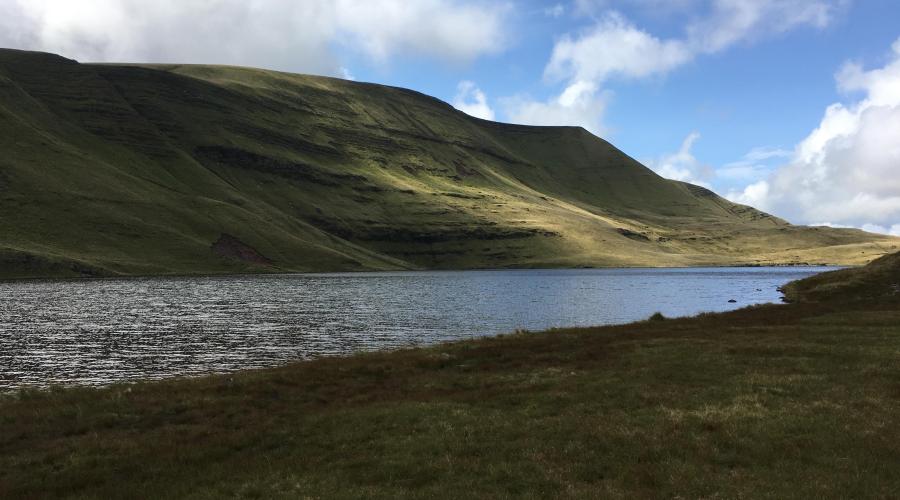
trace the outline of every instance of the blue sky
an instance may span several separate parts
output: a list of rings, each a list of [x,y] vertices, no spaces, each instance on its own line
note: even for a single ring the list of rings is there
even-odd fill
[[[584,126],[665,176],[705,185],[736,201],[751,204],[799,223],[842,225],[900,234],[900,2],[885,0],[569,0],[563,1],[363,0],[162,0],[152,3],[135,0],[99,0],[76,8],[64,0],[0,0],[0,45],[57,52],[79,60],[226,63],[341,76],[411,88],[439,97],[474,115],[515,123]]]

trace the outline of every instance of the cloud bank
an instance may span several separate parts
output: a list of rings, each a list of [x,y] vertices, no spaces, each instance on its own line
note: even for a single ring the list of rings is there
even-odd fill
[[[838,87],[845,92],[861,92],[862,98],[849,104],[837,103],[828,106],[818,126],[796,147],[791,161],[775,171],[769,178],[750,185],[742,191],[728,194],[731,199],[772,211],[794,222],[861,227],[878,232],[900,234],[900,119],[900,38],[893,44],[890,61],[884,67],[867,71],[855,63],[847,63],[836,76]]]
[[[342,73],[337,49],[346,49],[369,58],[374,63],[384,63],[397,54],[429,57],[452,63],[466,63],[477,57],[498,52],[505,44],[504,20],[511,8],[504,4],[486,5],[468,0],[304,0],[93,0],[87,3],[64,0],[3,0],[0,4],[0,46],[55,52],[84,61],[171,62],[215,63],[259,66],[282,70],[337,75]]]

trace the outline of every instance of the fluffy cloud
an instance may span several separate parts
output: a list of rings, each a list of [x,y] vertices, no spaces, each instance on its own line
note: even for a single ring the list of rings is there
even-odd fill
[[[520,96],[506,101],[506,112],[508,120],[515,123],[539,125],[570,125],[581,126],[598,135],[603,134],[602,116],[610,97],[610,93],[601,89],[604,82],[611,77],[641,78],[659,72],[660,66],[670,69],[685,62],[690,57],[679,41],[663,41],[635,27],[617,13],[610,13],[579,37],[564,36],[556,43],[544,73],[546,80],[556,82],[565,81],[565,88],[560,94],[541,102]]]
[[[364,54],[377,63],[399,53],[423,55],[453,62],[464,62],[502,49],[505,38],[503,20],[510,9],[505,5],[482,6],[468,0],[420,0],[413,2],[398,0],[167,0],[93,0],[89,2],[75,2],[67,0],[4,0],[0,5],[0,46],[57,52],[76,59],[92,61],[185,62],[223,63],[261,66],[278,69],[340,75],[340,65],[333,48],[342,47]]]
[[[457,93],[452,104],[457,109],[475,117],[487,120],[495,120],[495,114],[492,108],[488,105],[486,96],[472,81],[463,81],[458,84]]]
[[[603,82],[612,76],[619,76],[637,78],[667,71],[686,62],[691,56],[683,42],[676,40],[660,40],[628,23],[619,13],[611,13],[578,38],[564,36],[555,44],[550,60],[545,69],[545,77],[556,80]]]
[[[741,41],[750,41],[785,32],[799,26],[825,27],[844,2],[840,0],[713,0],[705,14],[688,25],[683,37],[663,39],[646,32],[628,21],[619,13],[612,11],[596,14],[608,6],[608,2],[597,0],[578,0],[575,5],[575,12],[586,13],[594,17],[594,25],[576,35],[568,34],[557,40],[544,72],[546,80],[556,83],[563,82],[566,88],[559,97],[553,97],[543,102],[524,99],[518,99],[519,109],[513,109],[507,114],[511,121],[530,124],[556,124],[553,120],[566,119],[566,125],[581,125],[595,133],[603,129],[601,115],[596,114],[605,108],[606,98],[586,106],[579,100],[580,109],[573,109],[563,104],[562,95],[571,92],[584,93],[579,90],[592,85],[594,95],[608,98],[608,94],[600,90],[606,81],[613,78],[634,79],[663,75],[693,60],[699,55],[719,52]],[[659,0],[630,0],[630,4],[646,7],[659,4]],[[685,1],[678,4],[683,8],[696,2]]]
[[[525,96],[517,96],[503,99],[502,103],[508,120],[514,123],[538,125],[565,126],[581,126],[597,135],[601,135],[605,132],[601,120],[609,98],[609,92],[603,91],[594,83],[582,81],[573,83],[566,88],[563,93],[547,101],[538,101]]]
[[[764,211],[772,211],[769,201],[769,183],[764,180],[750,184],[742,190],[733,190],[728,192],[724,197],[737,203],[751,206]]]
[[[893,45],[892,60],[882,68],[866,71],[857,64],[847,64],[837,75],[838,85],[842,90],[863,92],[864,97],[850,104],[836,103],[827,108],[819,125],[796,147],[792,160],[777,170],[769,179],[731,195],[735,200],[750,201],[756,193],[760,198],[757,203],[793,221],[811,223],[826,220],[836,224],[877,229],[881,232],[897,232],[900,216],[900,89],[900,38]]]
[[[662,176],[670,179],[682,181],[711,188],[709,181],[715,174],[711,166],[700,163],[691,151],[695,142],[700,138],[700,133],[692,132],[683,141],[679,151],[663,156],[658,159],[646,161],[646,165]]]

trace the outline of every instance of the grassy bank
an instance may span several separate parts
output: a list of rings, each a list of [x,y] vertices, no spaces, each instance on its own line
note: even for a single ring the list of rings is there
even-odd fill
[[[784,288],[785,297],[788,301],[797,302],[874,301],[900,296],[900,252],[883,256],[860,268],[850,268],[821,274],[787,284]]]
[[[67,496],[90,498],[138,497],[449,497],[744,497],[897,497],[900,485],[900,296],[887,292],[861,301],[824,300],[758,307],[685,319],[662,319],[621,326],[513,335],[428,348],[314,361],[276,369],[222,376],[106,388],[24,392],[0,398],[0,498]],[[816,284],[854,281],[863,273],[900,279],[895,265],[815,277]]]

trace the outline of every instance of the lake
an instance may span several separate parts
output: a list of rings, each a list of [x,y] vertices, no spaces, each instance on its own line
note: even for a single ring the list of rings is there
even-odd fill
[[[71,384],[101,385],[129,380],[196,375],[275,365],[321,356],[422,345],[523,330],[624,323],[647,318],[657,310],[667,316],[684,316],[706,311],[723,311],[760,303],[780,301],[779,285],[831,269],[822,267],[759,267],[751,268],[626,269],[450,271],[264,275],[247,276],[0,282],[0,390],[28,385]]]

